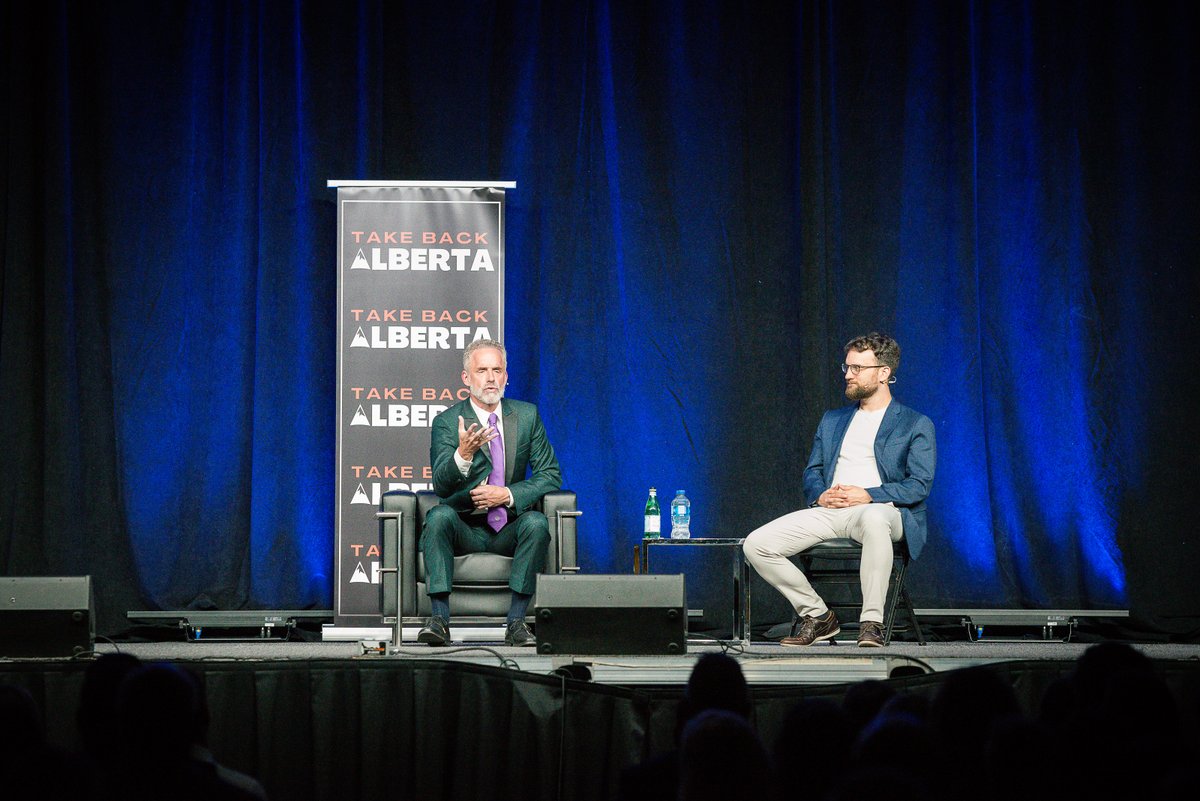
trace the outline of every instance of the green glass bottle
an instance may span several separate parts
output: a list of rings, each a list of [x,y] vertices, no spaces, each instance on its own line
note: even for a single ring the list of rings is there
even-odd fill
[[[645,505],[644,520],[644,528],[643,539],[658,539],[661,535],[661,513],[655,487],[651,487],[649,491],[649,497]]]

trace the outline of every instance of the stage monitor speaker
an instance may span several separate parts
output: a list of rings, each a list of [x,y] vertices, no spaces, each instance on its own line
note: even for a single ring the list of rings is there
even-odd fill
[[[70,657],[93,650],[94,636],[93,596],[90,576],[66,577],[0,577],[0,657],[11,658],[46,657]]]
[[[535,630],[538,653],[545,654],[610,655],[678,655],[686,652],[687,616],[684,575],[542,575],[538,579],[535,612]]]

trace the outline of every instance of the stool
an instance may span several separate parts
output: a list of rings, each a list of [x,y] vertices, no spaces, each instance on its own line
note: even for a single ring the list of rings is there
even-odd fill
[[[862,550],[860,544],[849,538],[839,538],[824,541],[796,555],[806,576],[815,588],[820,584],[860,588],[859,565]],[[910,559],[906,541],[893,542],[893,563],[884,610],[884,643],[891,643],[897,608],[903,608],[909,617],[920,645],[927,644],[923,632],[904,583],[904,579]],[[813,561],[840,563],[835,567],[813,567]]]

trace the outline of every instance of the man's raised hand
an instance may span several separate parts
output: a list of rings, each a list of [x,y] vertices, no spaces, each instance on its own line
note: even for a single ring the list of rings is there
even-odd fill
[[[460,414],[458,418],[458,433],[459,439],[458,454],[466,461],[471,461],[476,451],[485,444],[496,437],[498,433],[496,429],[490,426],[485,427],[473,421],[470,426],[466,427],[464,419]]]

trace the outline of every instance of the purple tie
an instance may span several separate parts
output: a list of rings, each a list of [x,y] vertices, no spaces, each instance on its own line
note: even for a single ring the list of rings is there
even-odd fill
[[[487,479],[487,483],[494,486],[505,486],[504,475],[504,446],[497,428],[497,436],[489,441],[489,446],[492,469]],[[500,506],[490,509],[487,515],[488,524],[495,532],[499,532],[507,522],[507,515],[505,507]],[[488,419],[488,424],[493,428],[497,427],[498,419],[496,413],[491,413]]]

